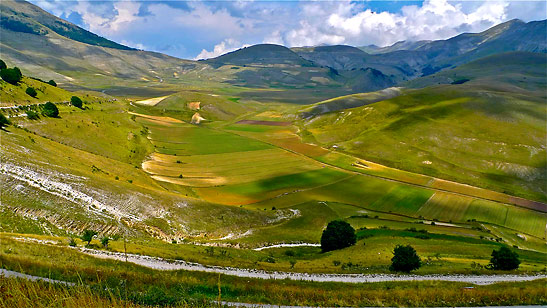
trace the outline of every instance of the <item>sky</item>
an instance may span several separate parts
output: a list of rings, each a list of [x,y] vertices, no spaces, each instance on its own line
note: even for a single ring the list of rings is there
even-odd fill
[[[447,39],[464,32],[480,32],[500,23],[516,18],[526,21],[547,19],[547,2],[543,0],[533,1],[458,1],[436,0],[406,1],[351,1],[347,0],[327,1],[293,1],[235,0],[231,1],[121,0],[102,1],[88,0],[30,0],[35,4],[57,16],[113,41],[135,48],[163,53],[185,59],[196,59],[211,58],[242,47],[262,43],[272,43],[292,47],[342,44],[356,46],[378,45],[385,46],[404,40],[410,41]]]

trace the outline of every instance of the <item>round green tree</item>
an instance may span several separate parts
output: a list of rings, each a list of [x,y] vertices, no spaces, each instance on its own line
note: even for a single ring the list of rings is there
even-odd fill
[[[32,97],[36,97],[37,93],[35,89],[31,87],[27,87],[26,91],[25,91],[27,95],[31,96]]]
[[[19,82],[20,82],[22,78],[22,74],[19,68],[15,67],[11,69],[7,68],[0,70],[0,78],[9,83],[15,85]]]
[[[405,246],[401,245],[397,245],[394,250],[393,254],[394,254],[393,258],[391,259],[392,263],[389,269],[393,271],[404,272],[409,272],[413,270],[418,269],[421,265],[421,258],[417,255],[416,251],[412,246],[408,245]]]
[[[493,250],[491,255],[492,257],[490,261],[489,268],[497,270],[509,270],[518,269],[519,265],[520,265],[520,261],[519,257],[517,253],[502,245],[499,250]]]
[[[54,104],[50,102],[47,102],[44,106],[42,111],[43,115],[44,115],[48,117],[58,117],[59,113],[58,107]]]
[[[71,99],[71,104],[76,107],[78,108],[82,108],[83,104],[82,100],[78,97],[76,96],[72,96]]]
[[[339,220],[335,220],[328,223],[327,228],[323,231],[321,239],[321,248],[323,252],[326,252],[334,250],[340,249],[354,245],[356,242],[356,237],[354,228],[348,223],[344,221]]]
[[[52,86],[57,87],[57,85],[55,81],[53,80],[49,80],[47,83]]]

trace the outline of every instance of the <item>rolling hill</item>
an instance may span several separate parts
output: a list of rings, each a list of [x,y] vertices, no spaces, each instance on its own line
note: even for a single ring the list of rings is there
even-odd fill
[[[308,109],[301,110],[303,135],[310,134],[316,142],[328,146],[336,145],[339,150],[394,167],[488,188],[545,202],[547,180],[546,176],[544,115],[547,111],[545,89],[547,85],[544,73],[547,68],[547,62],[544,54],[516,52],[486,57],[457,68],[412,81],[418,88],[440,80],[454,82],[463,78],[471,80],[460,84],[435,85],[415,90],[403,90],[400,96],[373,103],[367,95],[361,98],[363,106],[313,116]],[[336,106],[345,106],[348,96],[322,103]],[[358,104],[359,97],[354,97],[350,107]]]

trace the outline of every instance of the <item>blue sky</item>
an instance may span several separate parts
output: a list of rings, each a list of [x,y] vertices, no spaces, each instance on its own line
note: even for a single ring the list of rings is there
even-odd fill
[[[479,32],[499,23],[516,18],[526,21],[546,19],[547,10],[546,1],[458,1],[436,0],[414,1],[263,1],[259,0],[209,1],[186,1],[119,0],[105,1],[83,0],[30,0],[35,4],[57,16],[70,21],[97,34],[126,45],[146,50],[161,52],[181,58],[194,59],[213,57],[242,47],[259,43],[274,43],[292,47],[331,44],[344,44],[359,46],[374,44],[381,46],[390,45],[401,40],[426,40],[445,39],[463,32]]]

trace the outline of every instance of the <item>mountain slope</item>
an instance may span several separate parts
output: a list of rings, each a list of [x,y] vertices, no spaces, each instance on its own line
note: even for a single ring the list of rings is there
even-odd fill
[[[311,66],[312,64],[302,58],[298,54],[283,46],[272,44],[260,44],[247,47],[245,47],[235,51],[227,53],[218,57],[204,61],[214,65],[223,64],[246,65],[259,64],[263,65],[274,64],[299,65],[306,65]]]
[[[294,49],[300,56],[321,65],[346,70],[365,68],[372,68],[378,70],[399,82],[422,76],[429,75],[446,68],[459,65],[490,55],[513,51],[523,51],[543,53],[547,52],[547,42],[546,35],[547,20],[525,23],[519,20],[512,20],[493,27],[480,33],[465,33],[446,40],[411,42],[399,42],[379,52],[373,50],[374,54],[368,54],[360,49],[355,48],[351,52],[346,48],[340,48],[336,46],[312,48],[298,48]]]
[[[48,13],[40,8],[27,2],[23,1],[3,0],[0,4],[1,27],[16,32],[30,33],[38,35],[46,35],[52,31],[62,36],[87,44],[125,50],[130,50],[134,49],[109,40],[76,26],[59,18],[52,16]]]
[[[361,107],[333,112],[311,117],[309,112],[302,113],[301,130],[303,136],[311,136],[310,140],[326,146],[336,145],[338,149],[374,161],[405,170],[458,181],[540,201],[546,202],[547,172],[545,118],[547,111],[545,89],[547,85],[545,74],[547,63],[543,55],[531,53],[509,53],[478,60],[454,70],[440,73],[453,77],[449,72],[475,72],[476,79],[462,84],[430,86],[419,90],[405,90],[397,97],[370,104],[365,96]],[[523,87],[515,80],[533,84]],[[511,63],[503,67],[498,63]]]

